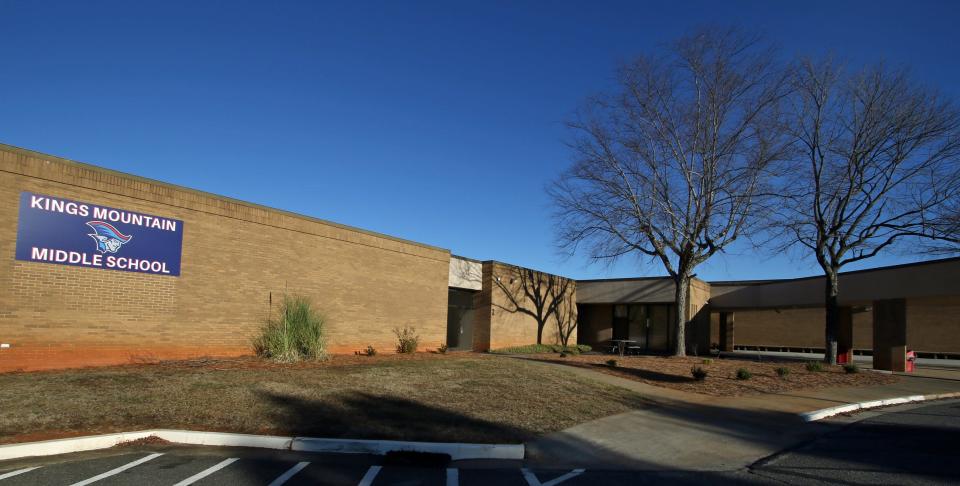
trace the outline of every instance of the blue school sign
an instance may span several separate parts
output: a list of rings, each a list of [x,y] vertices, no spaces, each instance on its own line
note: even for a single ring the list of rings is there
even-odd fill
[[[20,199],[16,255],[17,260],[164,275],[179,276],[183,229],[183,221],[22,191]]]

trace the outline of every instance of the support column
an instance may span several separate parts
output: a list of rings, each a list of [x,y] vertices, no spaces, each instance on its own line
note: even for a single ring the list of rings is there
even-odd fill
[[[873,301],[873,367],[878,370],[905,371],[906,335],[906,299],[888,299]]]
[[[734,312],[719,312],[719,343],[721,351],[730,352],[734,351]]]
[[[838,342],[837,363],[852,363],[853,359],[853,330],[852,307],[840,307],[838,310],[838,323],[837,338]]]

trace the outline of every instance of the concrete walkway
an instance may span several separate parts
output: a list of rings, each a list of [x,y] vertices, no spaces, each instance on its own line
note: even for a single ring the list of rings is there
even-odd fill
[[[561,464],[598,469],[729,471],[741,469],[761,459],[844,426],[857,418],[842,417],[816,422],[804,422],[798,414],[849,403],[903,396],[960,392],[960,370],[923,370],[913,375],[904,375],[899,383],[879,386],[823,389],[738,397],[715,397],[663,388],[577,367],[565,367],[568,371],[602,382],[632,390],[649,400],[649,407],[588,422],[541,438],[527,444],[527,462],[533,465]],[[567,366],[562,364],[539,362],[543,366]]]

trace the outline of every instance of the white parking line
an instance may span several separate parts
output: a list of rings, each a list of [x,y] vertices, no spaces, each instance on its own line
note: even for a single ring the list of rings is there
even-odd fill
[[[310,464],[310,462],[299,462],[269,484],[268,486],[281,486],[299,472]]]
[[[446,471],[446,486],[459,486],[459,474],[458,469],[454,468],[448,468]]]
[[[377,465],[371,466],[361,480],[358,486],[370,486],[375,478],[382,468],[382,466]]]
[[[83,486],[120,473],[134,467],[154,459],[163,455],[163,453],[154,453],[147,456],[127,464],[106,472],[82,481],[75,483],[70,486]]]
[[[185,479],[175,484],[174,486],[187,486],[216,472],[228,466],[240,458],[229,458],[211,467]]]
[[[541,483],[534,473],[526,468],[522,468],[521,471],[529,486],[554,486],[573,478],[585,472],[585,469],[575,469],[568,473],[553,479],[544,483]]]
[[[6,479],[12,477],[32,471],[41,467],[40,465],[35,467],[26,468],[2,474],[0,474],[0,480]]]

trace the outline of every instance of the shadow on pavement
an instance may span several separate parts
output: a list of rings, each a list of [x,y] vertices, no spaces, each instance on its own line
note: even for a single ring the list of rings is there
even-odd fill
[[[779,480],[793,478],[803,481],[815,481],[845,484],[863,484],[896,482],[909,483],[899,476],[910,475],[913,483],[934,481],[952,484],[960,483],[960,469],[956,464],[956,458],[960,456],[960,444],[956,439],[960,434],[960,403],[954,403],[913,405],[908,410],[891,412],[864,420],[824,435],[809,443],[762,465],[758,469],[764,476]],[[913,407],[922,407],[925,412],[917,413],[911,411]]]
[[[535,436],[535,432],[467,416],[457,412],[398,397],[355,392],[343,395],[332,401],[319,401],[260,391],[261,398],[272,405],[269,415],[272,426],[295,435],[316,437],[451,442],[518,443]]]
[[[463,442],[490,442],[484,439],[510,437],[515,442],[537,438],[533,432],[476,419],[454,411],[434,407],[398,397],[385,397],[362,393],[353,393],[340,400],[338,405],[264,392],[264,398],[270,401],[274,408],[271,418],[271,426],[293,431],[298,435],[329,438],[353,438]],[[541,457],[531,466],[542,472],[544,482],[577,467],[580,461],[570,461],[571,457],[603,457],[603,462],[587,461],[590,467],[607,472],[623,479],[619,484],[633,484],[666,480],[679,484],[728,483],[743,483],[743,477],[736,478],[721,472],[702,471],[681,473],[664,471],[665,464],[647,462],[592,442],[581,440],[567,440],[562,443],[563,451],[547,451],[540,448],[539,452],[549,454]],[[449,467],[464,467],[486,469],[503,469],[524,484],[518,470],[521,466],[515,461],[472,461],[452,462]],[[249,477],[262,479],[265,484],[276,478],[276,471],[261,468],[254,462],[241,461],[233,465]],[[676,408],[677,417],[698,416],[701,411]],[[764,440],[759,432],[748,437],[754,440]],[[646,401],[638,400],[637,405],[648,405]],[[357,470],[343,476],[356,476]],[[704,416],[696,419],[708,423]],[[613,479],[605,476],[605,483]],[[383,458],[378,458],[377,463],[383,463]],[[651,441],[648,446],[655,447]]]

